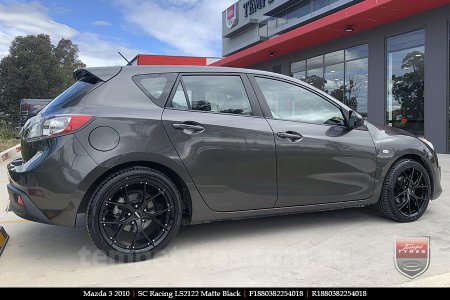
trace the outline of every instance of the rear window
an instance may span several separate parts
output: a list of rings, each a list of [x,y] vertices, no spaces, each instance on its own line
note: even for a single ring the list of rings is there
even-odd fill
[[[133,76],[133,80],[138,87],[143,91],[150,100],[160,107],[164,107],[164,106],[169,95],[172,87],[178,75],[174,73],[166,73],[164,74],[157,74],[139,75]]]
[[[86,78],[80,80],[76,82],[53,100],[42,110],[42,113],[52,111],[62,107],[66,107],[77,104],[79,100],[87,94],[99,81],[92,78]]]

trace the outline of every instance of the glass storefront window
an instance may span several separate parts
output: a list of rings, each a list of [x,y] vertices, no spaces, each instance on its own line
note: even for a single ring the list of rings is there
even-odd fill
[[[322,8],[328,5],[328,0],[313,0],[314,10],[314,11]]]
[[[345,66],[346,70],[345,102],[348,106],[355,110],[359,112],[362,116],[367,117],[368,87],[368,58],[356,59],[358,60],[347,61]]]
[[[311,1],[304,1],[299,4],[299,18],[301,18],[311,13],[312,12],[312,8]]]
[[[272,72],[280,74],[282,73],[281,70],[281,65],[275,65],[277,66],[273,66],[272,71]]]
[[[288,23],[294,21],[296,21],[298,18],[298,12],[299,14],[298,6],[295,6],[287,10],[287,21]]]
[[[322,55],[308,59],[307,60],[307,66],[306,79],[305,81],[310,84],[319,89],[324,90],[325,82],[324,76],[323,71],[324,73],[323,64],[324,57],[325,56]]]
[[[306,60],[301,60],[303,61],[298,61],[291,64],[291,73],[294,78],[304,81],[306,80]]]
[[[277,27],[279,27],[285,25],[287,22],[287,15],[286,11],[277,16]]]
[[[325,92],[326,92],[341,102],[345,103],[344,94],[345,83],[344,72],[344,63],[342,63],[331,65],[325,67],[324,82],[325,83],[324,88]]]
[[[259,35],[262,37],[268,37],[268,26],[269,25],[266,24],[262,25],[259,29]]]
[[[291,73],[293,77],[304,81],[326,92],[344,103],[367,118],[368,80],[368,45],[364,44],[355,47],[337,51],[305,60],[294,62],[291,65]]]
[[[326,92],[342,102],[345,102],[344,95],[344,89],[345,85],[344,76],[344,50],[341,50],[330,53],[324,55],[324,62],[325,66],[324,73],[324,88],[325,92]]]
[[[300,80],[305,81],[306,81],[306,71],[298,71],[300,72],[292,73],[292,77],[293,77]]]
[[[346,49],[345,52],[345,58],[347,61],[356,59],[360,58],[364,58],[368,57],[368,45],[366,44],[362,44],[364,45],[361,45]]]
[[[424,29],[388,38],[386,43],[387,49],[387,84],[386,123],[391,126],[401,128],[409,131],[417,135],[424,135],[424,73],[425,51],[424,45],[425,35]]]
[[[268,23],[268,36],[271,36],[276,29],[276,20],[278,20],[274,17],[270,17],[272,18],[269,18]]]

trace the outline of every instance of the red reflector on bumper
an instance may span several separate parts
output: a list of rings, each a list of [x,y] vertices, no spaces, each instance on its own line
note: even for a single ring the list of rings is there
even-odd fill
[[[23,200],[20,195],[19,195],[17,199],[17,203],[21,206],[24,206],[24,204]]]

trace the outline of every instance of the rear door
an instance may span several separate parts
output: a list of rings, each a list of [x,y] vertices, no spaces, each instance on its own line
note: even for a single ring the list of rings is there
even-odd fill
[[[233,211],[266,208],[273,207],[277,199],[276,177],[276,160],[274,135],[267,121],[263,118],[261,110],[247,77],[240,74],[183,74],[176,84],[162,117],[164,126],[174,146],[206,203],[212,209],[218,211]]]
[[[256,76],[251,78],[269,122],[275,134],[277,157],[278,200],[276,207],[323,204],[364,199],[371,197],[373,193],[376,168],[376,156],[374,143],[369,133],[365,128],[349,129],[345,126],[343,113],[338,105],[315,91],[290,82],[268,77],[260,77]]]

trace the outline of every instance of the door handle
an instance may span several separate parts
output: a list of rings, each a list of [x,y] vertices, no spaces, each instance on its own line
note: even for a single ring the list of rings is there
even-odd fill
[[[290,131],[286,131],[288,132],[279,132],[278,131],[277,136],[281,138],[285,138],[292,142],[299,142],[303,137],[302,135],[296,132]]]
[[[185,133],[189,133],[190,132],[191,134],[196,133],[200,133],[206,130],[205,129],[203,126],[190,124],[184,123],[175,123],[171,125],[174,127],[172,128],[185,131]]]

